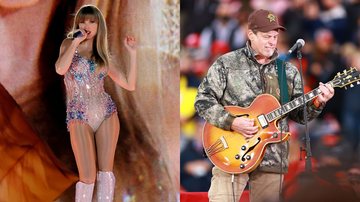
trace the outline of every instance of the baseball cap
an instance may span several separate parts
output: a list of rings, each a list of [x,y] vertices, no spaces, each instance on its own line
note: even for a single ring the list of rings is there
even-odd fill
[[[249,29],[256,31],[265,32],[266,32],[279,29],[283,31],[287,30],[282,26],[278,24],[278,17],[273,13],[267,10],[261,9],[260,9],[253,12],[249,15],[248,22]]]

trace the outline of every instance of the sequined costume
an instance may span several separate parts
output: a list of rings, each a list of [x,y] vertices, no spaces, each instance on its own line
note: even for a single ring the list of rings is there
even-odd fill
[[[79,55],[76,50],[72,62],[68,71],[65,75],[64,80],[66,88],[67,106],[67,116],[66,121],[69,127],[69,123],[74,120],[78,120],[87,123],[92,128],[94,132],[98,129],[103,120],[107,118],[115,112],[117,111],[116,106],[109,94],[106,93],[104,89],[104,79],[107,74],[104,70],[100,71],[96,69],[96,63]]]

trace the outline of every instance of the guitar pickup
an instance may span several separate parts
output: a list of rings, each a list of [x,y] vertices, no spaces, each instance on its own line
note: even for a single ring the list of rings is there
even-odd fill
[[[260,125],[263,129],[267,127],[268,127],[269,124],[268,123],[264,115],[262,114],[263,115],[259,115],[257,118]]]

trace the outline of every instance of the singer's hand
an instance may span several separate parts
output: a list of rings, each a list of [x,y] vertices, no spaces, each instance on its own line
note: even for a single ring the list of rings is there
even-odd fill
[[[324,84],[321,82],[320,81],[319,88],[320,89],[322,93],[317,97],[318,102],[322,105],[325,105],[327,101],[331,99],[334,95],[334,88],[329,84]]]
[[[73,40],[79,43],[80,43],[86,39],[87,35],[86,31],[82,29],[78,29],[73,31],[75,32],[73,33],[76,33],[80,31],[81,33],[81,34],[73,38]]]
[[[130,53],[135,53],[136,51],[136,40],[135,38],[131,36],[127,36],[126,38],[125,36],[124,43],[124,44],[127,49]]]
[[[242,134],[245,137],[250,138],[255,134],[258,132],[258,127],[253,125],[255,124],[255,123],[254,119],[251,119],[243,117],[236,117],[233,122],[231,128],[233,130],[238,133]]]

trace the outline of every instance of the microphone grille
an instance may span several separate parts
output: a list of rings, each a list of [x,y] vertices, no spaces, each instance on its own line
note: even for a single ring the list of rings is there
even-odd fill
[[[298,39],[296,43],[300,43],[302,46],[302,48],[305,44],[305,41],[302,39]]]

